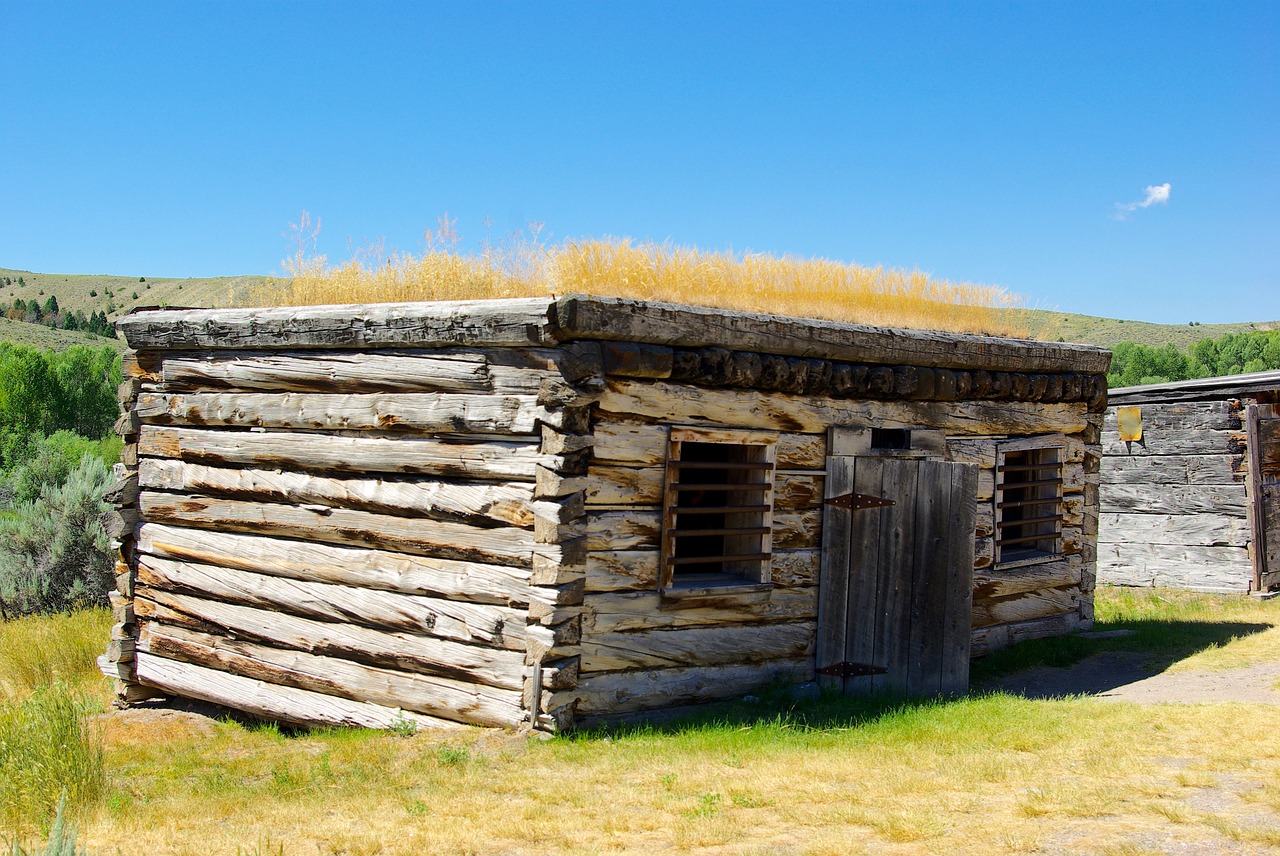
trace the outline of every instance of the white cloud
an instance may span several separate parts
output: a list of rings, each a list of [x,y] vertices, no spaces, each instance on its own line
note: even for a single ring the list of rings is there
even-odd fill
[[[1146,196],[1142,201],[1129,203],[1116,203],[1116,212],[1113,219],[1121,220],[1126,219],[1127,214],[1136,210],[1149,207],[1154,204],[1167,204],[1171,194],[1171,184],[1167,182],[1160,185],[1146,186],[1145,191]]]

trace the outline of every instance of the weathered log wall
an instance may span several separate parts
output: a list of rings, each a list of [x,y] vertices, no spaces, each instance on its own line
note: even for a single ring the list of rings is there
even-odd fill
[[[160,691],[202,698],[276,719],[370,725],[534,725],[555,731],[606,716],[743,694],[772,679],[803,680],[812,676],[828,429],[834,426],[931,429],[930,453],[979,464],[973,627],[975,654],[1033,636],[1068,632],[1091,618],[1097,524],[1098,446],[1107,354],[1095,348],[873,328],[580,297],[560,299],[251,311],[215,310],[144,312],[120,323],[129,341],[119,429],[126,439],[115,532],[121,546],[111,656],[124,702]],[[671,426],[772,432],[777,437],[770,585],[676,599],[658,592],[667,435]],[[1064,556],[1033,568],[991,568],[996,448],[1000,439],[1051,434],[1066,436]]]
[[[586,417],[566,403],[599,383],[598,372],[577,348],[445,348],[380,352],[312,350],[135,350],[126,355],[120,428],[128,444],[117,490],[120,555],[114,666],[124,702],[158,691],[190,695],[284,720],[388,726],[399,718],[421,724],[518,725],[529,720],[533,694],[570,688],[576,675],[582,576],[561,570],[581,563],[581,546],[560,534],[586,511],[582,495],[554,487],[582,470],[586,455],[571,433]],[[568,713],[552,707],[543,725],[555,728]]]
[[[1246,436],[1239,400],[1141,404],[1142,440],[1120,441],[1115,407],[1108,409],[1104,426],[1098,572],[1100,580],[1109,584],[1139,586],[1169,586],[1206,591],[1246,593],[1249,589],[1252,573],[1246,482]]]

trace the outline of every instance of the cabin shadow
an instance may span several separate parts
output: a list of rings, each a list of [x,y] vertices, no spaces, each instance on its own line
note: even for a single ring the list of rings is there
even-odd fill
[[[1131,621],[1091,633],[1025,642],[973,662],[970,685],[972,693],[1001,692],[1037,698],[1100,694],[1160,674],[1169,667],[1208,648],[1224,646],[1238,639],[1271,629],[1272,624],[1236,622]]]

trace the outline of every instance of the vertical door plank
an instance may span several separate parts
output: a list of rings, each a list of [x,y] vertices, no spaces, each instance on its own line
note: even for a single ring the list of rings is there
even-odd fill
[[[849,510],[830,505],[823,505],[823,543],[819,578],[816,665],[819,669],[844,661],[849,618],[848,603],[852,514]],[[853,492],[856,460],[851,457],[829,457],[827,461],[826,498]],[[818,675],[820,686],[844,689],[844,681],[838,677]]]
[[[894,501],[894,506],[878,509],[881,517],[878,577],[879,603],[876,634],[877,664],[887,668],[887,674],[872,676],[873,691],[905,694],[907,687],[908,657],[912,614],[915,517],[914,513],[917,461],[887,459],[883,470],[880,496]]]
[[[888,574],[880,555],[882,509],[874,508],[851,512],[850,556],[847,572],[849,578],[847,598],[848,631],[843,660],[847,662],[878,666],[885,666],[878,641],[884,618],[881,613],[883,604],[881,596]],[[861,494],[882,496],[884,467],[883,459],[865,457],[850,459],[857,462],[853,490]],[[846,679],[843,690],[849,694],[869,694],[875,689],[873,676],[859,676]]]
[[[948,465],[951,475],[951,485],[949,509],[949,524],[943,548],[949,560],[945,578],[946,603],[939,630],[942,653],[939,692],[945,695],[959,695],[968,692],[971,642],[973,573],[974,561],[978,468],[976,464],[954,463]]]
[[[946,548],[952,497],[952,487],[948,464],[934,461],[921,461],[918,473],[914,505],[916,519],[911,567],[914,578],[912,582],[914,606],[910,621],[907,656],[908,668],[906,692],[912,696],[933,696],[940,692],[943,652],[940,644],[947,599],[947,580],[951,559]]]

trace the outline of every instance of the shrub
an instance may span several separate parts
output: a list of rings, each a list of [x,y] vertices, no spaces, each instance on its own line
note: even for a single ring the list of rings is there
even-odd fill
[[[84,456],[60,486],[44,486],[35,501],[15,504],[12,514],[0,520],[0,617],[63,611],[103,603],[114,579],[105,520],[111,508],[102,498],[112,478],[104,462],[93,456]]]
[[[0,487],[0,500],[7,499],[9,503],[35,502],[46,487],[52,488],[62,484],[86,455],[96,457],[109,467],[118,460],[122,440],[117,437],[109,437],[102,440],[89,440],[71,431],[61,430],[49,436],[29,435],[24,442],[15,442],[8,448],[15,465]]]

